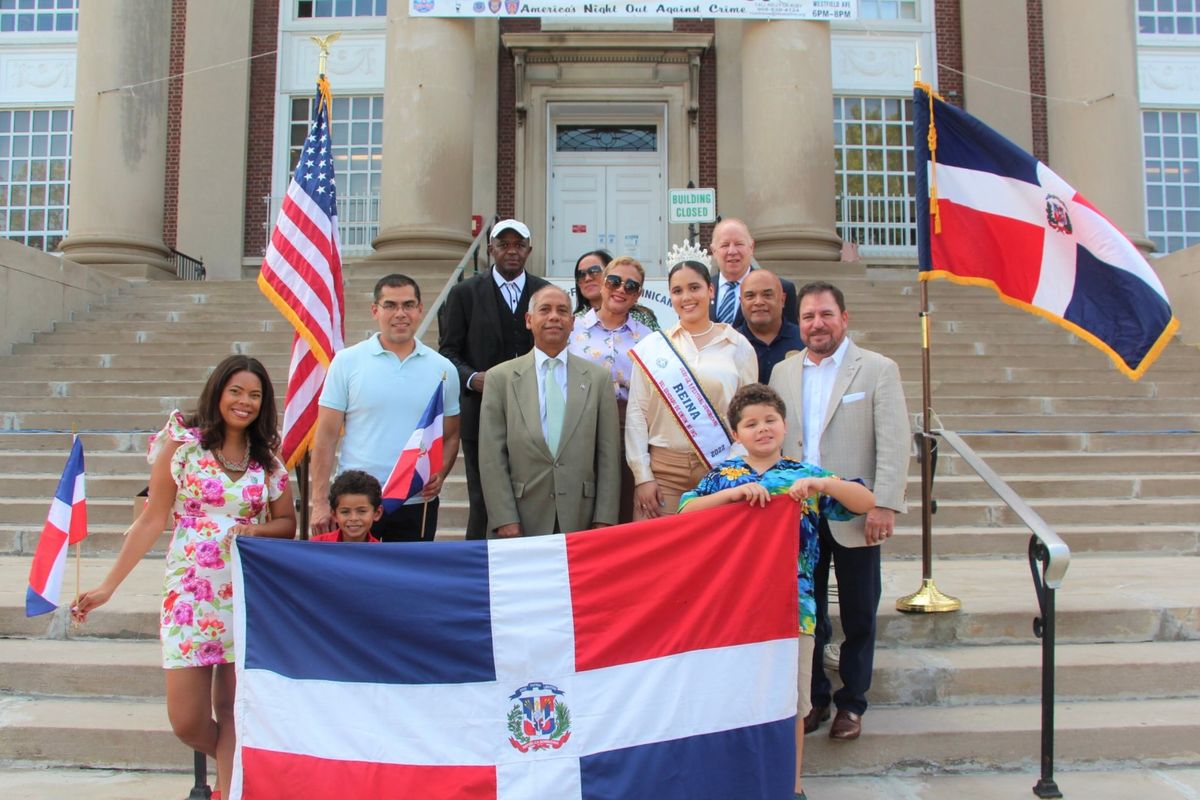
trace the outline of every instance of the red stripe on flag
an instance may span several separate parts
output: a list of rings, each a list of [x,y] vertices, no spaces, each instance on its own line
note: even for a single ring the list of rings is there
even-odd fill
[[[303,798],[337,798],[341,800],[376,800],[380,798],[469,798],[483,800],[497,797],[496,769],[492,766],[422,766],[335,760],[303,755],[296,755],[243,746],[241,750],[243,779],[242,800],[263,800]]]
[[[576,670],[589,670],[691,651],[796,637],[798,630],[797,565],[800,505],[788,498],[776,498],[765,508],[753,508],[743,503],[626,526],[566,535],[575,632]],[[662,570],[662,564],[680,562],[674,554],[686,546],[693,557],[688,569]],[[612,537],[620,537],[619,546],[613,546]]]
[[[38,593],[44,595],[47,589],[47,581],[62,550],[68,545],[68,534],[47,521],[44,527],[35,552],[30,571],[29,583]],[[57,597],[48,599],[52,602],[57,602]]]
[[[336,351],[332,345],[330,331],[326,328],[327,320],[318,319],[312,315],[294,290],[292,285],[288,283],[275,271],[264,269],[263,276],[297,319],[307,333],[311,335],[318,349],[328,354],[330,359]],[[280,255],[285,258],[294,266],[304,259],[289,245],[290,255],[280,251]]]
[[[87,535],[87,511],[86,500],[80,500],[73,505],[72,509],[69,534],[69,544],[75,544],[82,541]]]
[[[965,278],[976,278],[992,282],[1003,295],[1030,304],[1037,291],[1043,257],[1044,229],[1008,217],[991,214],[959,205],[943,198],[939,202],[939,215],[941,219],[941,233],[930,233],[932,264],[934,270],[943,270]]]

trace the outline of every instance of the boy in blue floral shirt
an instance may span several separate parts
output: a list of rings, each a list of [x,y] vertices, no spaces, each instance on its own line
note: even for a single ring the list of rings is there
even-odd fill
[[[798,571],[800,619],[795,791],[797,800],[805,799],[801,781],[804,719],[811,708],[808,689],[811,678],[816,606],[813,591],[813,570],[819,555],[818,525],[821,513],[831,520],[846,520],[870,510],[875,504],[874,494],[859,482],[843,480],[816,466],[781,457],[786,432],[784,403],[775,391],[761,384],[751,384],[739,389],[730,402],[728,416],[734,439],[745,447],[748,455],[729,459],[710,471],[694,490],[682,495],[679,512],[689,512],[742,501],[765,507],[772,496],[784,494],[803,504]]]

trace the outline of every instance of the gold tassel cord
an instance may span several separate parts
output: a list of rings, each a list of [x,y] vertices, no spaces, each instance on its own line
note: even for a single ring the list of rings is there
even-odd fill
[[[934,118],[934,104],[935,94],[930,85],[918,82],[916,86],[926,92],[929,105],[929,124],[927,134],[927,142],[930,153],[930,163],[932,167],[929,171],[929,207],[930,215],[933,221],[933,234],[941,234],[941,227],[936,180],[936,165],[937,133]]]

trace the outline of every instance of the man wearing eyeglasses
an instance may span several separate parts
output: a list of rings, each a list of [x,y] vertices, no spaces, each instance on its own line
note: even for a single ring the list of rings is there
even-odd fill
[[[493,265],[489,270],[459,283],[449,293],[439,316],[439,350],[456,367],[461,387],[460,403],[462,411],[461,434],[470,506],[466,534],[467,539],[486,538],[488,516],[480,478],[478,453],[480,408],[488,369],[527,353],[533,348],[533,338],[525,323],[529,297],[548,284],[543,278],[525,273],[525,264],[532,250],[530,228],[516,219],[506,219],[497,223],[490,233],[489,252]]]
[[[710,305],[710,319],[727,323],[736,328],[742,325],[744,320],[741,304],[741,296],[745,280],[752,270],[755,243],[745,223],[737,218],[725,218],[714,227],[709,249],[717,265],[712,274],[715,293]],[[795,285],[791,281],[780,279],[784,294],[783,319],[794,323],[798,322],[798,308]]]
[[[424,314],[419,287],[411,277],[393,273],[377,281],[371,312],[380,330],[362,342],[338,352],[331,363],[321,393],[311,461],[311,533],[322,533],[333,528],[328,492],[337,443],[344,429],[337,471],[364,470],[385,485],[410,435],[416,429],[435,390],[442,387],[444,412],[442,462],[426,483],[422,492],[372,525],[371,533],[384,541],[432,541],[437,528],[440,489],[459,452],[459,376],[449,360],[417,339],[415,334]]]

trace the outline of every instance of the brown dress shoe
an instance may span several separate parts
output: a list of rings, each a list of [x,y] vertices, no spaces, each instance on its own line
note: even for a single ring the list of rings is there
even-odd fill
[[[828,705],[827,706],[813,707],[804,719],[804,733],[808,734],[817,730],[823,722],[829,720],[831,715]]]
[[[851,712],[839,709],[831,726],[830,735],[831,739],[846,741],[857,739],[861,733],[861,715]]]

